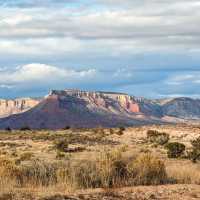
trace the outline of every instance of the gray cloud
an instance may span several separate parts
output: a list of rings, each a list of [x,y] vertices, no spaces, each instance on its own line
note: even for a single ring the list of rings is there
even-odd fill
[[[188,94],[195,95],[195,90],[199,84],[199,76],[195,75],[200,69],[200,27],[198,26],[200,19],[200,3],[196,0],[133,0],[104,0],[80,1],[64,0],[58,1],[52,0],[42,1],[27,1],[23,0],[13,1],[0,1],[0,66],[7,65],[10,71],[0,71],[0,89],[4,94],[6,90],[12,91],[17,88],[19,92],[36,90],[46,91],[47,88],[54,87],[56,82],[58,87],[82,87],[96,89],[124,90],[139,95],[143,93],[148,96],[160,96],[165,95]],[[25,82],[26,88],[23,87],[24,83],[20,77],[29,70],[33,65],[26,65],[34,62],[44,63],[47,65],[34,65],[39,71],[50,70],[50,78],[53,69],[58,73],[55,80],[49,78],[49,82],[42,82],[44,77],[40,77],[36,85],[33,84],[36,77],[32,74],[27,75],[28,79]],[[88,68],[94,70],[93,77],[82,79],[79,75],[79,73],[87,72]],[[76,76],[71,77],[66,75],[73,72]],[[17,65],[22,66],[18,69],[14,68]],[[62,72],[67,76],[61,77]],[[63,67],[53,67],[54,65]],[[185,74],[190,73],[190,77]],[[184,85],[188,86],[184,90]]]
[[[69,88],[76,87],[85,89],[89,88],[93,90],[118,90],[118,89],[126,86],[137,85],[143,84],[144,80],[146,84],[148,83],[152,83],[163,80],[163,78],[166,78],[166,74],[161,75],[157,72],[150,72],[148,76],[142,72],[132,70],[124,68],[120,68],[113,70],[98,70],[94,68],[87,69],[83,70],[76,70],[68,68],[62,68],[55,66],[48,65],[37,63],[30,64],[24,65],[12,69],[8,68],[3,68],[0,71],[0,91],[6,89],[11,92],[17,92],[22,93],[29,90],[31,91],[35,91],[39,90],[43,91],[43,96],[48,89],[59,88]]]
[[[160,73],[159,71],[144,72],[126,68],[120,68],[113,70],[98,70],[93,68],[82,70],[76,70],[69,68],[62,68],[54,66],[36,63],[32,63],[11,69],[9,68],[2,68],[0,71],[0,91],[7,91],[4,96],[17,93],[17,95],[22,94],[30,95],[39,92],[43,95],[45,95],[49,89],[54,89],[77,88],[95,90],[108,90],[125,92],[137,96],[144,96],[155,98],[162,98],[165,96],[186,96],[190,95],[195,96],[200,96],[197,91],[200,85],[199,79],[200,77],[200,72],[174,72],[172,71]]]
[[[14,7],[25,8],[42,7],[58,6],[60,5],[61,6],[64,4],[74,3],[75,2],[80,2],[77,0],[47,0],[43,1],[39,0],[0,0],[0,5],[4,7]]]
[[[60,38],[73,38],[76,43],[81,42],[87,42],[87,40],[94,40],[102,44],[109,44],[113,47],[119,44],[124,47],[120,48],[129,51],[144,51],[145,49],[148,51],[171,50],[176,49],[197,51],[199,48],[200,29],[197,25],[200,19],[199,8],[200,8],[200,4],[195,1],[187,3],[187,6],[181,6],[175,1],[164,7],[160,7],[160,3],[156,3],[150,6],[152,7],[146,9],[140,6],[138,7],[125,10],[117,10],[109,11],[107,8],[99,11],[88,9],[82,11],[78,9],[72,15],[71,10],[61,9],[57,10],[53,9],[40,9],[26,10],[22,12],[18,9],[9,13],[7,10],[1,14],[0,27],[0,37],[10,41],[14,40],[31,39],[34,43],[33,39],[44,38],[52,38],[52,43],[57,39],[58,43]],[[161,14],[155,14],[157,7]],[[165,16],[166,12],[171,13],[169,16]],[[148,11],[152,12],[152,15],[147,15]],[[117,19],[116,23],[113,22]]]

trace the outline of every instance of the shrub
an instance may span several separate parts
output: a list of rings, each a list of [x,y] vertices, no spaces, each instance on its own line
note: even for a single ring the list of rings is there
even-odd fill
[[[175,142],[171,143],[169,143],[165,146],[167,150],[167,154],[169,158],[177,158],[182,156],[185,150],[185,145],[181,143]]]
[[[200,137],[199,137],[196,139],[191,141],[192,146],[196,149],[200,150]]]
[[[69,126],[66,126],[65,125],[64,130],[68,130],[72,127]]]
[[[58,151],[57,150],[56,159],[61,159],[65,158],[65,153]]]
[[[26,152],[22,154],[21,153],[20,160],[21,161],[26,161],[31,160],[31,158],[35,155],[31,152]]]
[[[9,127],[6,127],[5,130],[10,132],[11,131],[13,130]]]
[[[32,129],[28,126],[23,126],[25,127],[21,127],[20,130],[23,131],[30,131]]]
[[[128,173],[126,165],[128,165],[127,164],[123,158],[122,159],[121,149],[117,149],[117,150],[110,151],[106,151],[102,152],[98,160],[97,161],[97,168],[101,179],[101,183],[103,187],[108,187],[119,186],[124,184],[128,177]]]
[[[196,139],[191,141],[192,146],[192,150],[193,151],[189,152],[189,157],[193,162],[197,162],[195,161],[200,160],[200,137],[199,137]]]
[[[38,186],[44,186],[65,185],[77,188],[94,188],[101,187],[105,188],[133,185],[146,185],[167,183],[167,178],[164,163],[160,160],[150,154],[143,154],[136,158],[127,159],[127,160],[122,157],[122,148],[110,151],[106,150],[102,151],[96,159],[88,161],[73,162],[69,159],[64,161],[58,161],[54,163],[32,159],[28,162],[23,162],[17,166],[14,161],[3,158],[0,157],[0,181],[7,179],[11,180],[17,187]],[[59,157],[63,157],[64,153],[59,153]]]
[[[95,161],[89,161],[85,162],[81,162],[74,166],[72,170],[70,170],[70,174],[69,174],[71,181],[75,186],[75,187],[80,188],[95,188],[100,187],[102,186],[101,181],[100,174],[98,173],[98,169],[97,169]]]
[[[75,166],[72,167],[72,171],[70,171],[71,176],[72,174],[71,180],[73,180],[77,188],[92,188],[103,187],[105,188],[117,186],[124,185],[128,178],[127,164],[126,163],[121,157],[121,155],[120,151],[116,150],[112,151],[106,151],[108,150],[101,152],[97,160],[87,162],[83,162],[79,163]]]
[[[149,142],[154,143],[161,145],[162,145],[166,144],[169,140],[169,134],[168,134],[164,132],[159,132],[155,130],[148,130],[147,133],[147,140],[148,138]]]
[[[14,161],[4,158],[0,158],[0,183],[3,181],[5,184],[9,182],[14,182],[16,186],[24,187],[29,185],[34,186],[47,186],[52,185],[57,183],[57,171],[59,167],[59,166],[55,164],[37,160],[33,160],[27,164],[25,164],[17,166]]]
[[[14,178],[16,174],[17,170],[17,168],[15,164],[12,160],[7,159],[3,157],[1,157],[0,160],[0,177],[10,178]]]
[[[160,160],[156,157],[151,155],[152,154],[146,153],[148,154],[143,154],[137,157],[137,158],[129,167],[129,171],[133,179],[133,183],[136,185],[154,185],[163,184],[167,182],[168,180],[164,162]]]
[[[116,134],[115,133],[115,132],[111,127],[110,129],[110,135]]]
[[[118,130],[117,135],[119,135],[120,136],[124,134],[125,128],[123,127],[119,127],[119,132]]]
[[[63,152],[68,152],[69,141],[66,139],[61,139],[57,141],[55,141],[55,147],[58,151]]]
[[[18,176],[18,179],[20,183],[22,186],[30,184],[31,185],[43,186],[47,186],[55,184],[57,181],[57,171],[58,167],[54,164],[42,161],[37,160],[33,160],[29,165],[24,165],[20,166],[20,172]]]

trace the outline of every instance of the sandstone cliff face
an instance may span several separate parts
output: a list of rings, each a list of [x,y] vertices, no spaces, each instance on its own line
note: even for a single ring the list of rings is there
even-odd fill
[[[50,92],[49,96],[55,95],[60,97],[65,98],[68,96],[72,96],[78,98],[83,99],[92,105],[92,104],[102,108],[110,110],[111,109],[117,111],[116,109],[121,112],[123,110],[130,113],[138,113],[140,112],[140,108],[138,103],[134,100],[134,98],[126,94],[117,93],[99,92],[87,92],[79,90],[70,90],[58,91],[54,90]]]
[[[17,115],[12,115],[6,118],[0,119],[0,128],[10,127],[11,128],[17,129],[24,126],[28,126],[34,129],[46,128],[53,129],[63,128],[67,126],[76,127],[95,127],[99,126],[110,127],[139,125],[144,124],[149,124],[153,121],[144,118],[142,119],[137,115],[141,115],[138,103],[131,97],[125,94],[112,93],[98,92],[87,92],[76,90],[66,90],[64,91],[51,91],[49,95],[45,97],[42,101],[31,109],[25,112],[21,113]]]
[[[200,119],[200,100],[196,100],[188,98],[179,98],[166,100],[150,100],[142,98],[138,98],[121,93],[103,92],[90,92],[78,90],[53,90],[47,96],[40,100],[27,98],[28,99],[4,100],[0,100],[0,128],[2,129],[8,127],[16,129],[26,126],[35,129],[45,128],[54,129],[63,128],[67,126],[76,127],[95,127],[99,126],[110,127],[129,126],[147,124],[154,124],[172,122],[177,122],[177,119],[193,119]]]
[[[1,99],[0,102],[0,118],[5,117],[10,115],[24,112],[36,106],[40,101],[40,100],[28,98],[21,98],[23,99],[7,100]]]

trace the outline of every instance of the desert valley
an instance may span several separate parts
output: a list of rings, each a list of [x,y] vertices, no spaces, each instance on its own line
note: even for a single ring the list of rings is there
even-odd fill
[[[200,25],[200,0],[11,0],[0,0],[0,200],[200,200]]]
[[[164,199],[168,200],[192,200],[200,199],[200,165],[199,158],[200,130],[199,126],[181,125],[152,125],[126,128],[122,127],[118,128],[67,128],[64,130],[9,130],[0,132],[0,199],[5,200],[95,200],[136,200],[160,200]]]
[[[90,92],[78,90],[54,90],[43,98],[28,98],[12,100],[1,100],[0,139],[0,199],[5,200],[86,200],[103,200],[135,200],[172,199],[183,200],[200,199],[200,128],[198,123],[200,119],[200,99],[180,98],[156,100],[151,100],[130,96],[126,94],[106,92]]]

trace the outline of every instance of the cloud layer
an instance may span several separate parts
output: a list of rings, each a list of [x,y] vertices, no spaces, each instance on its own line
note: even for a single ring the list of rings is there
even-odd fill
[[[0,69],[0,91],[3,97],[15,89],[20,94],[28,95],[39,88],[44,92],[50,87],[82,87],[92,89],[124,90],[128,92],[144,96],[157,97],[168,95],[198,95],[196,89],[199,85],[200,61],[200,26],[198,26],[200,19],[200,2],[196,0],[165,0],[161,1],[155,0],[94,0],[90,1],[70,0],[62,0],[58,1],[52,0],[41,1],[35,0],[30,1],[22,0],[0,0],[0,67],[6,67],[6,71]],[[44,77],[49,77],[48,81],[43,83]],[[86,78],[79,75],[84,73]],[[88,73],[93,73],[90,78]],[[22,87],[25,82],[26,88]],[[50,78],[54,74],[54,79]],[[36,87],[33,82],[37,82]]]
[[[20,66],[11,69],[5,68],[0,71],[0,91],[7,91],[4,97],[9,97],[13,95],[19,95],[18,93],[25,95],[37,96],[46,94],[51,89],[79,88],[85,90],[102,90],[126,92],[133,95],[140,96],[147,96],[153,98],[161,98],[169,96],[190,96],[200,96],[200,93],[197,92],[200,85],[200,72],[192,72],[189,74],[186,72],[176,72],[170,71],[161,73],[157,70],[153,71],[149,71],[147,76],[147,72],[134,70],[127,68],[120,68],[112,70],[97,70],[96,68],[92,68],[83,70],[76,70],[69,68],[65,68],[37,63],[34,63],[26,65]]]

